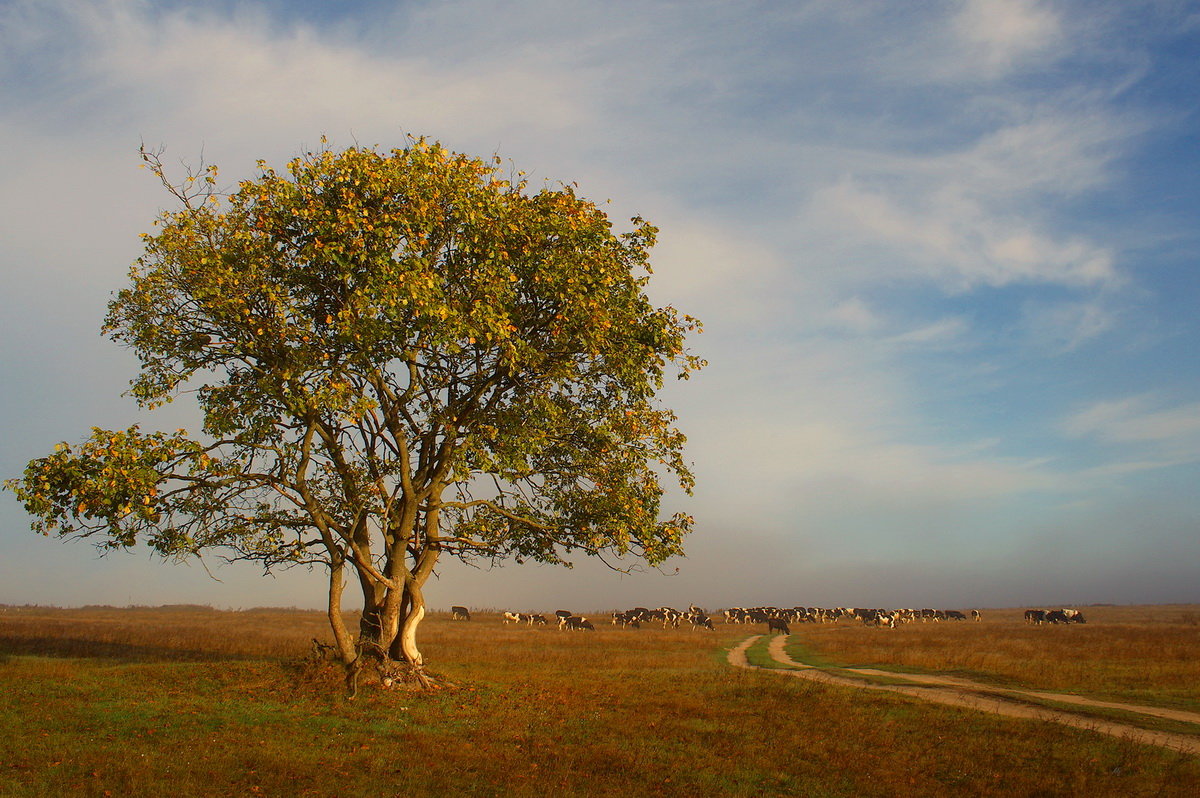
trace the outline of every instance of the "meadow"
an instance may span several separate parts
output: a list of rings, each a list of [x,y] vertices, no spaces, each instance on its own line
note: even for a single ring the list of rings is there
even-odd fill
[[[457,687],[429,692],[364,688],[353,701],[346,699],[338,672],[305,661],[312,637],[329,638],[322,613],[290,610],[225,611],[186,606],[155,608],[0,608],[0,795],[333,795],[803,796],[1192,796],[1200,792],[1200,758],[1048,723],[1019,720],[730,667],[725,652],[763,627],[718,624],[716,631],[622,629],[599,623],[594,633],[502,625],[498,614],[479,613],[468,623],[434,613],[422,627],[421,644],[433,670]],[[1195,607],[1129,608],[1087,608],[1087,626],[1026,627],[1018,610],[986,611],[984,623],[917,624],[892,630],[843,624],[795,626],[789,645],[834,666],[869,665],[965,674],[1002,683],[1182,707],[1199,705],[1200,615]]]

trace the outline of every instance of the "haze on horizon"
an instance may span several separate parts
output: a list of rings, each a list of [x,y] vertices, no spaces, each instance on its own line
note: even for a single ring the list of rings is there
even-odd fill
[[[698,479],[694,498],[670,495],[664,509],[685,509],[698,519],[684,559],[628,576],[582,560],[574,570],[512,564],[490,569],[445,563],[427,590],[431,605],[534,609],[675,605],[1014,606],[1200,602],[1200,267],[1200,106],[1195,99],[1200,53],[1200,8],[1151,0],[963,0],[900,5],[879,0],[845,3],[512,2],[7,0],[0,8],[0,323],[4,330],[0,478],[97,426],[197,427],[186,399],[146,415],[122,395],[134,373],[134,358],[98,333],[106,304],[140,251],[139,238],[169,199],[137,162],[138,145],[165,146],[168,160],[217,163],[229,184],[320,144],[401,147],[412,133],[474,155],[497,154],[536,180],[577,182],[580,195],[607,205],[617,228],[638,213],[661,228],[651,295],[705,322],[692,346],[711,366],[664,396],[678,413]],[[0,493],[0,603],[321,607],[324,579],[301,569],[264,579],[251,565],[191,564],[158,563],[142,551],[99,558],[91,545],[38,538],[11,492]]]

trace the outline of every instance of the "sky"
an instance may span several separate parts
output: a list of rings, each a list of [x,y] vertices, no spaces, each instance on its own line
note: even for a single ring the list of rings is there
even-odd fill
[[[710,366],[662,395],[679,416],[698,481],[693,497],[669,491],[663,508],[696,516],[685,557],[625,575],[583,559],[570,569],[514,564],[482,569],[446,562],[426,590],[431,606],[522,609],[761,605],[968,607],[1200,602],[1200,31],[1200,3],[1183,0],[687,2],[534,0],[424,2],[0,0],[0,417],[0,476],[10,479],[60,441],[79,442],[95,427],[198,428],[186,401],[144,413],[124,393],[136,370],[133,355],[99,334],[107,302],[124,286],[143,234],[170,200],[138,161],[138,146],[163,147],[171,167],[215,163],[232,186],[261,158],[276,166],[318,144],[400,147],[414,134],[476,156],[498,155],[536,181],[577,182],[579,195],[604,203],[618,231],[637,213],[661,228],[649,294],[705,322],[691,346]],[[0,492],[0,603],[57,605],[202,603],[218,607],[323,606],[323,576],[300,570],[265,577],[250,564],[162,562],[143,550],[101,556],[88,542],[39,538],[12,492]]]

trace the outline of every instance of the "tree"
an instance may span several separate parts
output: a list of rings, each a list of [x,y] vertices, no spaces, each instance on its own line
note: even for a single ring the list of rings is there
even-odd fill
[[[193,171],[178,185],[167,179],[159,153],[142,149],[142,158],[179,204],[159,217],[126,287],[109,305],[103,333],[134,351],[141,365],[129,392],[143,408],[156,408],[186,392],[194,394],[203,418],[203,434],[95,430],[88,440],[29,463],[22,478],[7,482],[34,518],[34,530],[67,538],[94,538],[103,549],[124,549],[142,541],[164,556],[183,558],[215,549],[271,567],[316,564],[328,570],[328,613],[338,658],[354,675],[371,656],[428,684],[415,634],[425,611],[424,585],[441,556],[566,563],[571,553],[626,556],[655,565],[678,553],[693,520],[682,513],[660,519],[661,478],[670,476],[690,493],[692,481],[673,414],[656,396],[669,370],[682,378],[704,364],[683,346],[698,322],[650,302],[644,293],[656,229],[638,217],[619,235],[603,212],[565,185],[533,191],[522,177],[504,179],[498,157],[485,162],[417,138],[402,150],[324,150],[297,157],[282,174],[259,161],[259,175],[226,195],[217,191],[215,166]],[[342,622],[342,594],[347,582],[356,582],[364,600],[357,637]]]

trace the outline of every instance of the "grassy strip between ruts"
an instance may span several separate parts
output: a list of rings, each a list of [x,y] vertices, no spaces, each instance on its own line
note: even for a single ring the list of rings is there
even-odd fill
[[[1153,731],[1160,731],[1200,737],[1200,725],[1187,722],[1143,714],[1136,711],[1063,702],[1028,694],[1016,695],[966,687],[956,687],[960,692],[1002,700],[1017,704],[1066,712],[1088,718],[1114,721]],[[876,664],[839,664],[791,637],[785,647],[786,655],[797,663],[818,669],[824,672],[874,685],[895,685],[919,688],[936,686],[917,683],[903,678],[900,674],[943,676],[974,678],[961,673],[938,673],[911,668]],[[770,637],[764,637],[756,642],[747,653],[747,660],[758,667],[788,670],[793,668],[772,658],[769,652]],[[859,672],[861,668],[894,672],[899,675],[895,678]],[[1020,689],[994,685],[1003,689]],[[993,683],[999,680],[986,679]]]
[[[829,671],[838,671],[852,678],[866,679],[865,675],[853,673],[854,669],[868,668],[873,670],[888,671],[902,677],[906,674],[948,676],[976,681],[982,684],[1003,689],[1027,690],[1032,688],[1013,679],[990,673],[960,669],[937,671],[890,663],[874,663],[840,662],[806,644],[793,635],[789,637],[785,650],[789,657],[796,662]],[[912,684],[907,681],[890,681],[882,677],[874,676],[870,678],[880,679],[881,683],[898,684]]]
[[[850,623],[794,625],[792,639],[799,639],[837,664],[887,663],[885,668],[902,674],[905,670],[963,676],[974,681],[1016,689],[1077,694],[1117,702],[1200,712],[1200,629],[1192,613],[1169,607],[1118,608],[1087,608],[1088,624],[1037,626],[1024,623],[1018,610],[988,610],[982,623],[903,624],[889,630]]]

